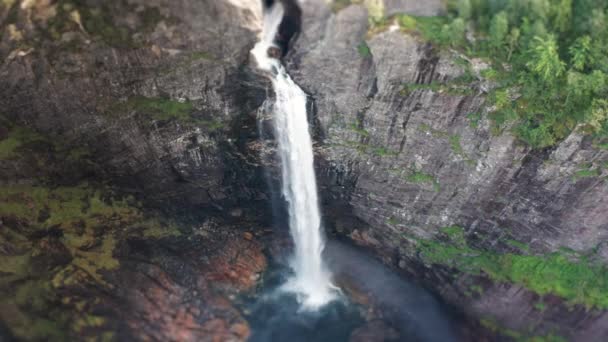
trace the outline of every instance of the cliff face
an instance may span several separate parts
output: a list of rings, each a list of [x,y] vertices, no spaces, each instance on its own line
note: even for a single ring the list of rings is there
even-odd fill
[[[259,226],[258,202],[264,208],[255,166],[240,151],[255,129],[255,111],[266,98],[264,79],[251,74],[245,66],[260,27],[261,5],[253,1],[1,1],[0,11],[0,339],[38,341],[92,340],[118,340],[241,341],[249,337],[249,326],[227,295],[250,289],[267,264],[261,246],[250,231],[243,236],[241,228],[252,230]],[[196,221],[166,214],[173,211],[198,216]]]
[[[485,98],[493,83],[482,77],[480,71],[487,67],[483,61],[468,58],[454,51],[439,51],[419,37],[404,33],[397,27],[388,27],[382,33],[369,29],[367,8],[353,5],[334,13],[320,1],[314,4],[304,7],[304,30],[289,57],[290,73],[314,101],[318,138],[319,173],[330,217],[337,200],[361,221],[336,221],[336,228],[361,244],[373,249],[387,262],[411,275],[423,278],[446,299],[478,317],[495,319],[507,328],[542,335],[554,333],[575,340],[597,340],[608,335],[603,299],[590,293],[602,293],[604,279],[587,286],[575,277],[593,279],[601,276],[601,267],[608,259],[606,244],[608,220],[607,152],[591,145],[591,139],[576,132],[553,148],[534,151],[518,142],[508,129],[497,131],[490,120],[491,104]],[[561,286],[574,287],[564,292]],[[501,264],[496,270],[491,263]]]
[[[240,190],[230,194],[230,186],[237,185],[234,163],[238,149],[236,142],[240,131],[250,112],[260,106],[265,97],[263,78],[251,76],[243,67],[248,62],[248,49],[256,42],[256,33],[261,27],[261,4],[252,0],[199,3],[162,1],[149,2],[125,1],[112,2],[46,1],[9,1],[3,3],[2,40],[0,46],[1,68],[0,106],[4,116],[61,139],[71,146],[86,147],[101,166],[98,172],[136,191],[141,191],[157,203],[191,204],[209,206],[255,196]]]

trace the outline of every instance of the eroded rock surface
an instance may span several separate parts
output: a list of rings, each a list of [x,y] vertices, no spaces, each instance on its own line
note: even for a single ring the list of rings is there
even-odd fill
[[[314,101],[319,173],[328,215],[338,217],[353,213],[360,221],[349,219],[336,222],[336,229],[378,253],[386,263],[422,278],[450,301],[476,317],[493,318],[508,328],[540,335],[556,334],[575,340],[601,339],[608,335],[605,306],[600,299],[564,292],[561,299],[550,294],[564,286],[574,289],[585,284],[579,277],[599,278],[606,260],[603,252],[608,230],[606,169],[602,167],[608,159],[608,152],[592,145],[591,139],[576,132],[553,148],[533,150],[523,145],[506,129],[498,132],[492,129],[486,95],[492,84],[479,75],[485,64],[452,51],[440,50],[424,42],[424,38],[402,32],[395,22],[382,29],[370,29],[368,18],[373,12],[368,3],[348,6],[335,12],[320,0],[304,8],[305,27],[289,58],[290,73]],[[602,280],[581,292],[603,292]],[[490,264],[507,263],[497,271],[483,265]],[[401,10],[419,14],[416,9],[405,6]],[[576,276],[564,270],[571,267],[578,269]],[[592,255],[592,263],[584,261],[583,255]],[[423,241],[439,241],[430,245]]]

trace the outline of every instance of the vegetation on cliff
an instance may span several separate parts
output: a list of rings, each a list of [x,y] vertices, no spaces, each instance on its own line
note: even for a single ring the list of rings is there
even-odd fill
[[[99,182],[93,183],[84,176],[92,154],[82,147],[69,147],[0,117],[3,129],[0,133],[0,164],[5,181],[0,186],[0,306],[0,319],[6,323],[17,338],[28,340],[63,341],[72,336],[82,336],[84,331],[97,335],[104,341],[112,339],[112,333],[107,329],[103,315],[95,312],[101,298],[85,296],[87,288],[112,288],[106,277],[121,265],[115,254],[120,241],[130,236],[149,238],[157,238],[181,234],[175,224],[164,223],[144,212],[141,206],[133,197],[120,195],[111,188]]]
[[[495,281],[515,283],[541,295],[553,294],[560,297],[572,304],[580,304],[590,308],[608,309],[608,297],[604,294],[608,293],[608,271],[603,264],[592,260],[591,256],[581,255],[573,251],[565,249],[557,252],[542,255],[503,253],[481,250],[471,247],[467,243],[463,228],[456,226],[444,227],[441,234],[446,238],[442,241],[434,240],[417,240],[417,246],[423,261],[433,264],[440,264],[447,265],[467,274],[479,275],[484,274]],[[526,246],[516,241],[507,241],[512,245],[525,252]]]
[[[498,84],[488,96],[492,105],[489,115],[496,127],[495,132],[510,127],[521,140],[535,148],[543,148],[556,144],[576,129],[594,137],[598,147],[604,146],[608,140],[608,103],[605,99],[608,93],[608,5],[605,1],[587,0],[511,0],[505,1],[451,0],[448,7],[448,15],[444,17],[414,17],[400,14],[394,18],[403,31],[419,35],[440,46],[458,50],[468,56],[486,59],[491,66],[482,75]],[[392,21],[388,18],[372,19],[372,32],[387,26]]]

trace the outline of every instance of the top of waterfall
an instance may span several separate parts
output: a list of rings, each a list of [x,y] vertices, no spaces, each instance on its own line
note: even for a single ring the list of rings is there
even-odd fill
[[[271,7],[265,10],[264,17],[263,28],[259,42],[254,47],[251,51],[255,58],[258,66],[261,70],[271,71],[277,68],[280,63],[278,59],[269,56],[268,50],[271,48],[278,48],[275,42],[279,27],[284,15],[284,8],[280,2],[275,2]]]

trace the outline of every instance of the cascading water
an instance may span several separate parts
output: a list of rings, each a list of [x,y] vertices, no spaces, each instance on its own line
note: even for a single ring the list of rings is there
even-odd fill
[[[315,309],[334,299],[336,295],[335,287],[331,284],[330,275],[324,264],[322,257],[324,242],[319,209],[315,173],[314,174],[312,141],[309,133],[306,106],[307,96],[290,77],[278,59],[269,57],[268,50],[276,47],[274,43],[284,12],[281,3],[276,3],[265,11],[262,37],[252,51],[259,68],[271,73],[271,78],[276,97],[273,108],[275,132],[278,143],[278,151],[282,165],[282,192],[288,204],[290,232],[294,242],[295,250],[291,264],[295,274],[283,287],[286,290],[297,294],[305,309]]]

